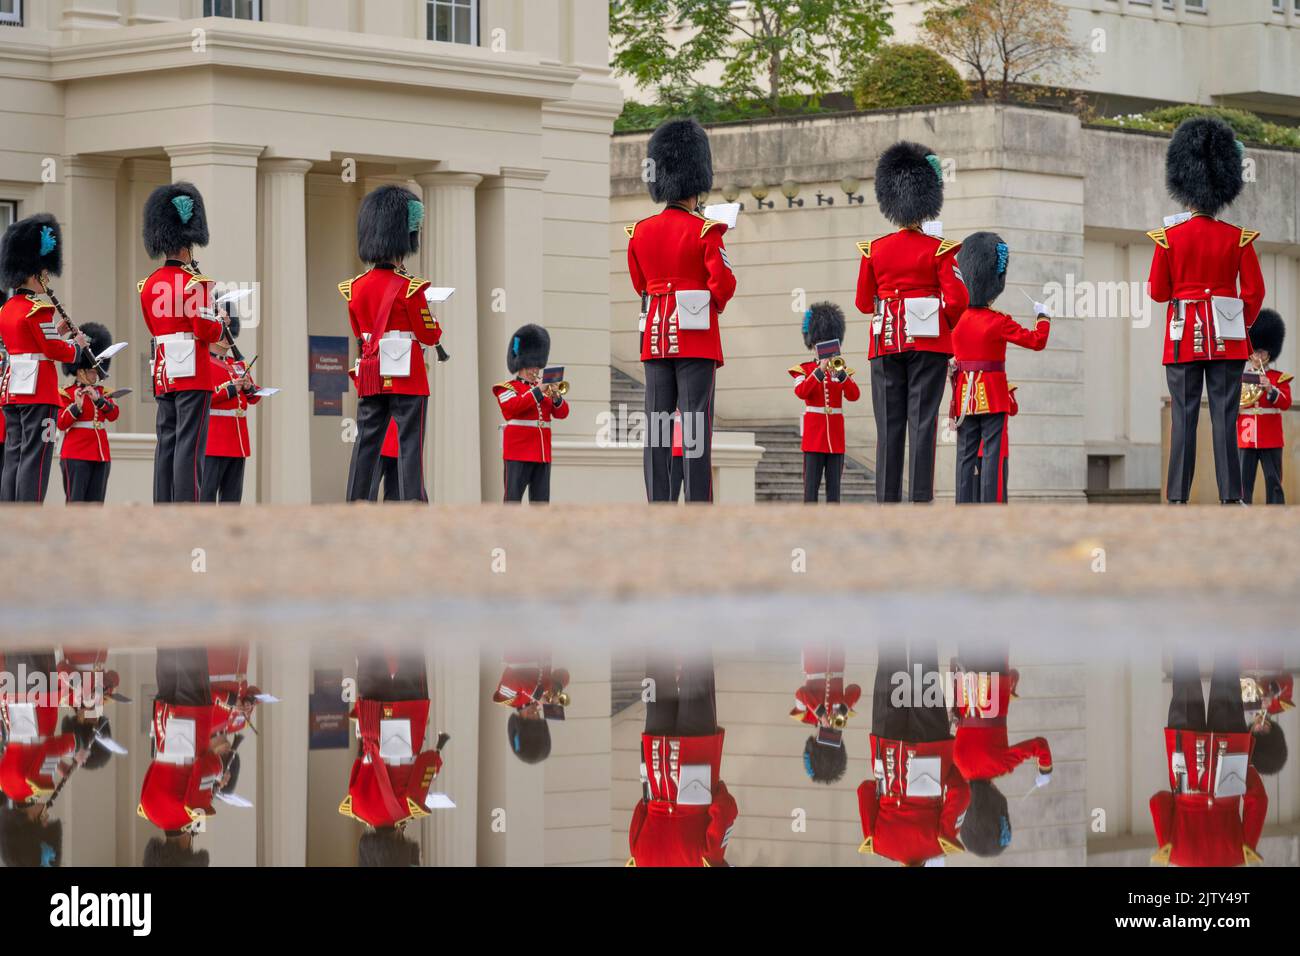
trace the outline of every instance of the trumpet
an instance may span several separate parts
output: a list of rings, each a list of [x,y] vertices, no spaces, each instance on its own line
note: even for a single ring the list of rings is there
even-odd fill
[[[554,388],[560,396],[564,396],[568,394],[570,387],[570,383],[566,381],[560,381],[558,382],[543,382],[539,383],[544,390]]]
[[[842,713],[837,713],[832,716],[830,723],[832,728],[836,730],[843,730],[847,723],[847,715]]]
[[[837,354],[829,359],[828,364],[831,373],[838,374],[852,375],[855,370],[849,367],[845,359],[842,354]]]
[[[1257,376],[1258,381],[1248,381],[1243,384],[1240,398],[1239,407],[1246,408],[1256,406],[1267,393],[1270,386],[1267,379],[1266,368],[1252,359],[1244,374]]]
[[[567,708],[571,702],[571,699],[567,692],[561,690],[557,692],[547,691],[543,698],[544,702],[555,704]]]

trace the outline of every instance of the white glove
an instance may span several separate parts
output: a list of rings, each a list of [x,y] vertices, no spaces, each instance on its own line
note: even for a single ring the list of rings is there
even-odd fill
[[[1035,788],[1041,788],[1046,787],[1051,781],[1051,773],[1039,773],[1037,776],[1035,782]]]
[[[1051,319],[1052,317],[1050,312],[1044,303],[1034,301],[1034,307],[1036,316],[1046,317],[1046,318]]]
[[[926,867],[946,867],[946,857],[942,856],[937,857],[926,860],[923,866]]]

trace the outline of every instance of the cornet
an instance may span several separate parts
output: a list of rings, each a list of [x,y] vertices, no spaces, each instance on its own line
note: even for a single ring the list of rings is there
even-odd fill
[[[842,713],[837,713],[832,716],[830,723],[832,728],[836,730],[843,730],[847,723],[847,715]]]
[[[1246,370],[1246,375],[1258,375],[1258,382],[1245,382],[1242,388],[1239,406],[1243,408],[1254,407],[1264,397],[1270,387],[1267,378],[1265,366],[1257,363],[1252,359]]]

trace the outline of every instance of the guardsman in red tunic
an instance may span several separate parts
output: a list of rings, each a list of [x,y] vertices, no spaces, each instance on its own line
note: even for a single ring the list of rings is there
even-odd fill
[[[1268,797],[1253,759],[1254,735],[1247,729],[1237,660],[1229,653],[1216,656],[1207,707],[1198,666],[1193,655],[1176,653],[1173,662],[1173,692],[1164,736],[1169,788],[1153,795],[1150,805],[1158,850],[1152,862],[1184,866],[1239,866],[1261,861],[1258,844],[1267,814]]]
[[[1009,248],[996,234],[981,231],[967,238],[958,255],[959,268],[972,300],[952,334],[954,357],[953,419],[957,430],[956,503],[1006,503],[1003,468],[995,467],[978,472],[979,491],[974,490],[981,453],[1000,464],[1007,441],[1006,428],[1013,404],[1005,369],[1008,342],[1038,352],[1046,347],[1052,323],[1040,306],[1034,330],[1027,329],[1009,315],[990,308],[1005,287],[1009,260]]]
[[[1247,723],[1254,737],[1252,764],[1264,776],[1276,775],[1285,767],[1288,757],[1288,749],[1285,736],[1278,720],[1281,715],[1295,708],[1294,697],[1294,675],[1285,668],[1281,648],[1242,653],[1240,663],[1242,700]]]
[[[246,462],[252,452],[247,418],[250,408],[261,402],[258,389],[243,358],[233,344],[240,331],[239,317],[232,314],[228,319],[225,331],[220,339],[210,345],[210,380],[212,384],[212,397],[201,496],[204,503],[239,504],[242,500]]]
[[[359,394],[357,432],[348,479],[347,501],[370,500],[389,422],[396,422],[399,438],[397,500],[428,502],[423,465],[429,388],[423,348],[439,346],[442,333],[425,294],[431,283],[407,273],[402,262],[418,252],[420,231],[425,215],[424,204],[408,189],[388,184],[373,191],[363,199],[358,222],[358,257],[372,267],[360,276],[340,284],[339,289],[348,304],[349,322],[360,352],[353,378]]]
[[[155,458],[154,503],[199,503],[212,389],[206,346],[222,337],[225,317],[214,305],[214,280],[202,274],[193,251],[207,245],[210,237],[203,198],[195,186],[184,182],[158,187],[147,200],[144,211],[144,245],[150,258],[164,258],[164,264],[138,285],[144,320],[153,338],[153,384],[156,403],[157,450]]]
[[[505,668],[492,701],[513,710],[507,722],[507,733],[511,751],[523,762],[533,764],[543,762],[550,754],[551,742],[548,724],[551,719],[563,720],[569,697],[565,689],[569,685],[570,675],[568,670],[553,668],[549,654],[512,653],[505,656]]]
[[[1155,245],[1148,283],[1151,300],[1169,303],[1163,359],[1171,398],[1171,450],[1166,494],[1170,503],[1186,503],[1190,497],[1196,458],[1196,439],[1202,391],[1208,391],[1218,492],[1222,503],[1236,503],[1242,499],[1240,460],[1234,444],[1244,368],[1251,351],[1248,336],[1265,297],[1265,285],[1253,244],[1260,234],[1213,218],[1239,195],[1243,187],[1242,158],[1245,150],[1228,125],[1217,118],[1199,117],[1182,122],[1169,144],[1166,167],[1169,195],[1187,207],[1187,213],[1167,218],[1165,227],[1148,233]]]
[[[549,503],[552,454],[551,421],[568,417],[570,407],[560,393],[557,385],[541,382],[542,372],[549,358],[550,336],[544,328],[529,323],[516,331],[507,348],[507,368],[516,378],[493,386],[492,390],[505,420],[503,440],[504,475],[504,502],[521,502],[526,491],[531,503]]]
[[[629,272],[635,291],[642,296],[641,357],[645,368],[647,432],[644,465],[648,501],[670,501],[672,415],[681,410],[685,451],[683,469],[686,502],[711,502],[713,497],[711,459],[716,370],[724,364],[719,319],[735,291],[736,283],[723,241],[727,225],[701,217],[697,212],[699,197],[712,190],[713,174],[708,135],[694,119],[667,121],[656,130],[648,142],[648,158],[652,171],[647,183],[653,201],[667,204],[661,213],[627,227]]]
[[[1010,745],[1006,726],[1011,700],[1015,697],[1021,675],[1009,666],[1009,652],[1005,646],[962,647],[952,666],[954,685],[954,711],[957,725],[953,755],[957,768],[970,785],[970,803],[960,832],[966,849],[981,857],[999,856],[1011,843],[1012,830],[1007,801],[993,781],[1012,772],[1021,764],[1032,759],[1037,767],[1036,788],[1049,785],[1053,768],[1050,744],[1041,736]]]
[[[804,681],[795,694],[794,706],[788,716],[817,729],[806,741],[804,751],[804,770],[814,782],[830,784],[842,778],[847,766],[847,752],[843,742],[843,732],[861,695],[859,684],[844,684],[845,654],[842,643],[821,642],[805,645],[801,659]]]
[[[1265,479],[1266,499],[1267,504],[1285,504],[1283,485],[1283,449],[1285,444],[1282,413],[1292,405],[1292,376],[1271,367],[1281,353],[1285,337],[1285,325],[1280,315],[1272,309],[1262,309],[1250,331],[1250,341],[1254,350],[1245,373],[1239,410],[1237,434],[1242,473],[1243,502],[1252,504],[1257,472],[1262,465]]]
[[[358,738],[358,756],[353,765],[347,795],[338,808],[340,813],[362,823],[367,829],[360,839],[358,853],[360,866],[398,866],[419,864],[419,846],[402,835],[408,823],[429,816],[431,786],[444,765],[440,753],[448,738],[440,734],[432,748],[426,749],[430,703],[425,660],[419,652],[388,654],[367,650],[357,658],[357,700],[351,713]]]
[[[60,317],[53,299],[48,295],[47,278],[62,274],[62,236],[58,221],[51,215],[41,214],[11,224],[0,243],[0,285],[15,292],[0,310],[0,339],[9,358],[2,389],[5,397],[6,449],[4,468],[0,480],[0,501],[43,502],[48,487],[54,450],[53,425],[58,416],[60,401],[56,362],[81,363],[88,342],[83,334],[70,341],[63,337],[72,331],[66,321]]]
[[[643,796],[634,809],[629,831],[630,866],[677,867],[726,866],[725,854],[739,809],[719,775],[725,731],[717,725],[713,662],[706,657],[692,657],[677,664],[653,657],[647,666],[647,678],[652,682],[641,746]]]
[[[2,339],[0,339],[0,502],[7,500],[3,495],[4,479],[5,446],[7,439],[7,417],[3,411],[8,402],[7,390],[8,380],[8,355],[4,347]],[[9,297],[7,291],[0,290],[0,310]]]
[[[839,356],[845,330],[844,313],[833,302],[815,303],[804,315],[803,336],[806,347],[813,350],[817,358],[792,367],[787,371],[795,379],[794,394],[805,402],[802,426],[803,473],[806,503],[817,503],[824,474],[827,503],[840,502],[840,488],[845,452],[844,401],[858,401],[861,393],[850,368],[835,369],[832,361]]]
[[[59,453],[65,498],[68,503],[104,503],[111,464],[111,451],[107,425],[119,419],[120,408],[99,382],[107,375],[111,359],[106,358],[96,364],[94,356],[101,354],[113,344],[108,329],[97,323],[86,323],[81,329],[90,344],[79,364],[64,363],[63,373],[75,380],[60,393],[61,409],[56,423],[65,436]]]
[[[858,852],[885,857],[907,866],[942,866],[947,856],[965,849],[958,835],[962,816],[969,802],[969,788],[954,763],[954,744],[944,698],[936,642],[914,642],[910,654],[902,642],[881,644],[874,686],[872,732],[869,739],[872,776],[857,788],[863,840]]]
[[[900,230],[857,246],[862,254],[855,302],[859,311],[872,317],[869,351],[873,407],[877,432],[876,486],[878,502],[901,502],[904,452],[907,448],[910,501],[933,501],[938,416],[945,386],[952,330],[967,307],[967,292],[954,266],[959,243],[935,235],[942,227],[933,221],[943,207],[943,185],[940,161],[926,146],[901,141],[883,152],[876,169],[875,188],[880,212]]]

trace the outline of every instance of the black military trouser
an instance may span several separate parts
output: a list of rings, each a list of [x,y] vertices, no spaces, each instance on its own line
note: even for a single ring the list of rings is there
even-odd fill
[[[173,392],[157,396],[156,428],[157,440],[154,475],[154,503],[196,503],[200,501],[212,393],[204,389]]]
[[[682,419],[683,452],[682,465],[686,502],[713,502],[711,462],[716,364],[712,359],[685,358],[648,360],[643,363],[646,377],[645,408],[647,419],[644,459],[644,471],[648,502],[671,502],[672,438],[673,413],[680,408]]]
[[[35,503],[44,503],[52,468],[58,406],[38,404],[11,404],[4,407],[6,419],[6,433],[4,470],[0,475],[0,501]]]
[[[381,488],[383,501],[397,501],[399,478],[399,458],[381,455],[379,466],[376,470],[370,493],[369,500],[373,502],[381,500]]]
[[[1248,504],[1253,501],[1257,471],[1261,466],[1264,474],[1267,504],[1285,505],[1285,498],[1282,481],[1283,463],[1283,448],[1245,448],[1239,450],[1242,473],[1242,500]]]
[[[1173,688],[1167,723],[1168,728],[1198,732],[1245,733],[1247,729],[1240,680],[1240,670],[1235,656],[1230,652],[1219,652],[1215,657],[1210,687],[1208,713],[1202,688],[1201,677],[1195,655],[1176,651],[1172,664],[1172,676]]]
[[[1220,500],[1226,503],[1242,499],[1241,470],[1237,446],[1237,421],[1245,362],[1241,360],[1214,360],[1165,365],[1171,400],[1171,448],[1166,495],[1170,503],[1186,503],[1190,496],[1196,460],[1196,440],[1202,391],[1208,391],[1216,476]]]
[[[357,654],[357,690],[359,697],[370,700],[391,702],[395,701],[428,699],[428,675],[426,661],[422,652],[411,650],[394,651],[391,655],[370,645]]]
[[[941,689],[937,701],[925,699],[937,695],[932,688],[928,696],[925,691],[932,685],[941,688],[937,642],[932,639],[911,642],[910,659],[906,644],[899,639],[880,644],[873,688],[872,711],[872,733],[883,739],[920,743],[946,740],[951,738],[949,718]],[[904,675],[908,678],[899,686],[897,675]],[[919,664],[922,684],[917,686]]]
[[[1005,473],[1000,466],[1003,447],[1006,436],[1007,415],[1003,413],[967,415],[958,430],[957,439],[956,484],[956,503],[1006,503]],[[983,447],[983,458],[979,457]]]
[[[700,654],[694,653],[678,665],[672,658],[665,656],[650,657],[646,664],[646,677],[652,680],[653,698],[647,702],[645,734],[666,736],[710,736],[717,733],[715,676],[711,652],[707,651]]]
[[[909,499],[912,503],[933,501],[938,415],[946,383],[949,356],[935,352],[910,351],[875,358],[870,361],[873,408],[877,431],[876,496],[879,503],[901,502],[902,498],[902,479],[905,443],[907,451]]]
[[[348,501],[373,500],[383,443],[391,419],[397,423],[399,450],[396,496],[392,497],[386,491],[385,500],[427,502],[423,464],[428,397],[419,395],[382,394],[359,399],[358,405],[357,434],[350,465],[346,497]]]
[[[247,459],[235,456],[207,456],[205,463],[202,484],[201,499],[205,503],[241,504]]]
[[[816,452],[804,452],[804,466],[803,470],[805,503],[817,503],[824,474],[826,489],[825,498],[827,503],[838,503],[841,498],[841,481],[844,464],[844,455]]]
[[[207,706],[212,705],[207,648],[203,647],[169,648],[164,647],[157,650],[155,673],[158,699],[175,706]],[[202,746],[202,741],[196,743]]]
[[[504,502],[509,503],[521,503],[527,490],[529,503],[547,503],[550,499],[550,487],[551,463],[508,460],[504,461]]]
[[[673,455],[670,462],[669,483],[669,501],[676,503],[680,501],[684,478],[683,456]]]
[[[65,498],[68,503],[101,503],[105,501],[111,462],[106,462],[61,458],[61,468]]]

